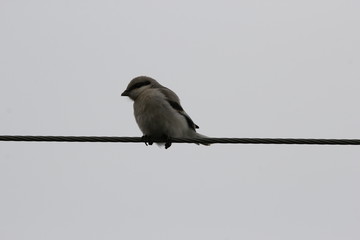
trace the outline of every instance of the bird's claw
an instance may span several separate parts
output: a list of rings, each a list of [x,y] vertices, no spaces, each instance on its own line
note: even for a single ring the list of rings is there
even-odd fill
[[[153,140],[151,139],[152,138],[146,135],[144,135],[143,137],[142,135],[142,140],[143,140],[146,146],[151,145],[153,144]]]
[[[167,136],[165,136],[166,141],[165,144],[165,149],[168,149],[172,144],[171,138]]]
[[[151,145],[155,142],[153,140],[150,136],[144,135],[143,137],[142,135],[142,140],[143,140],[146,146]],[[168,149],[172,144],[171,138],[167,136],[164,136],[165,142],[165,149]]]

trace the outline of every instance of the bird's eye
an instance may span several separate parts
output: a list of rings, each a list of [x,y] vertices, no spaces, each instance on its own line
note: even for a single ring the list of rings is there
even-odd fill
[[[131,86],[129,90],[130,91],[134,89],[139,88],[143,86],[149,85],[150,83],[150,81],[145,81],[143,82],[139,82]]]

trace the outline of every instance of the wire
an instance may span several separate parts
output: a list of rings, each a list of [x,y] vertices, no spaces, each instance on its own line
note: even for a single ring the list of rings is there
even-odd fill
[[[169,141],[173,143],[186,143],[209,144],[295,144],[318,145],[360,145],[360,139],[306,139],[284,138],[212,138],[177,138],[165,139],[155,138],[150,140],[156,143],[163,143]],[[124,143],[128,142],[145,142],[143,138],[139,137],[116,137],[94,136],[32,136],[10,135],[0,135],[0,141],[24,141],[51,142],[120,142]]]

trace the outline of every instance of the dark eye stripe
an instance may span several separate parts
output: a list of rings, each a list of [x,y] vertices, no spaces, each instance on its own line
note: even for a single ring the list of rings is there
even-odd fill
[[[150,83],[150,81],[146,81],[142,82],[139,82],[131,86],[128,90],[129,91],[131,91],[137,88],[139,88],[143,86],[149,85]]]

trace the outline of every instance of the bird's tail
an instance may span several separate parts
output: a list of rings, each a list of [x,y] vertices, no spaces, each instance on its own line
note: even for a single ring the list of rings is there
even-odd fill
[[[207,138],[209,137],[202,134],[195,132],[195,133],[194,137],[197,138]],[[207,146],[211,146],[210,145],[209,143],[196,143],[196,144],[200,145],[199,144]]]

